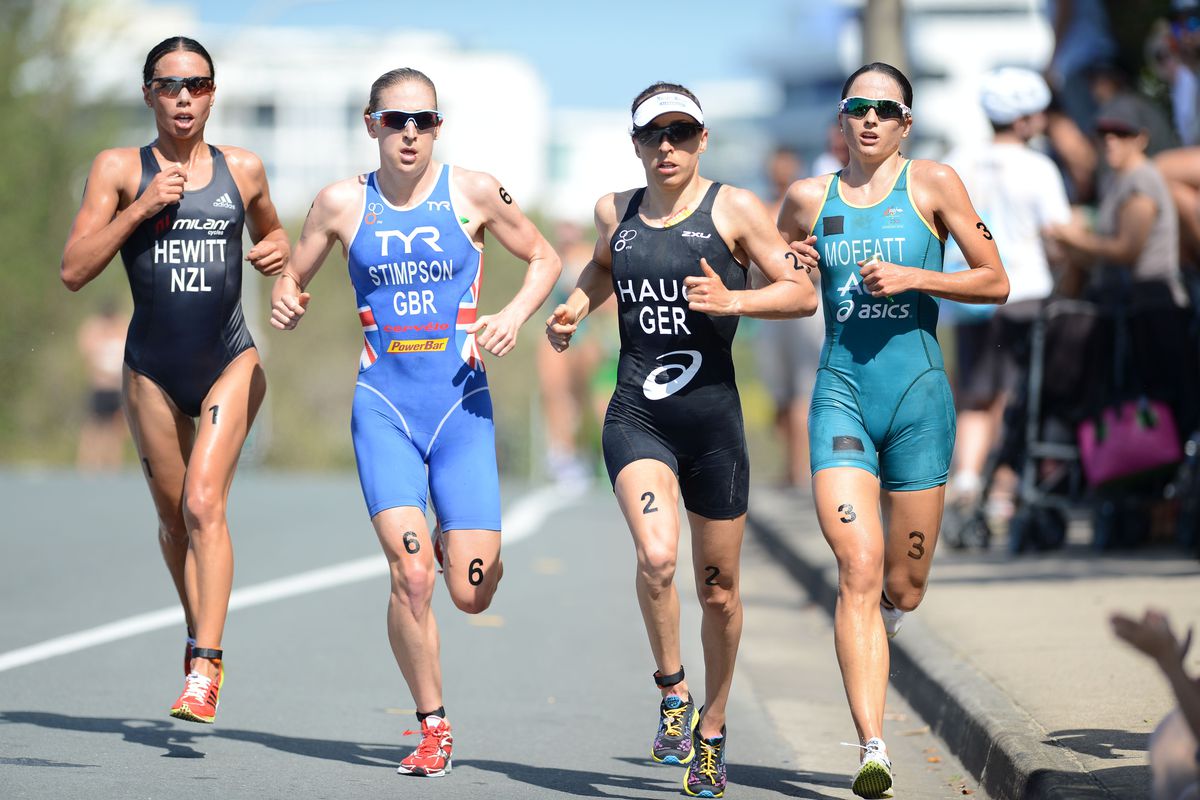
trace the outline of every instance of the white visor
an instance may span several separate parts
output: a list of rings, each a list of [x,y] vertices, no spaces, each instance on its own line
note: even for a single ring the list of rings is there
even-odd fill
[[[697,103],[687,96],[678,93],[664,92],[650,97],[645,100],[635,109],[632,119],[632,127],[639,128],[645,126],[658,116],[666,113],[677,112],[689,115],[700,125],[704,124],[703,114]]]

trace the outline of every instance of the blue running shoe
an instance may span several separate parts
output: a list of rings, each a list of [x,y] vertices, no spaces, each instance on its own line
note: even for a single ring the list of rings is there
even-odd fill
[[[655,762],[668,764],[687,765],[692,761],[694,754],[692,743],[692,733],[699,719],[699,714],[689,694],[686,700],[676,695],[669,695],[663,698],[660,707],[660,724],[652,746],[652,757]]]

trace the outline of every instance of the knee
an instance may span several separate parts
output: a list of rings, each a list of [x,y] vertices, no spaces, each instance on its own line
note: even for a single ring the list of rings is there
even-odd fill
[[[664,590],[673,583],[676,569],[676,554],[672,549],[663,547],[649,547],[641,550],[638,555],[638,570],[640,579],[651,591]]]
[[[858,596],[878,596],[882,587],[882,565],[877,557],[870,553],[857,552],[838,558],[839,572],[839,590],[843,595]]]
[[[736,588],[704,585],[700,592],[700,597],[703,613],[725,619],[731,619],[736,615],[741,606],[739,593]]]
[[[403,559],[392,564],[392,596],[393,602],[405,607],[416,610],[429,607],[436,581],[436,574],[433,566],[417,563],[415,559]]]
[[[225,512],[225,504],[223,494],[217,486],[201,484],[188,487],[183,504],[184,520],[189,531],[206,531],[223,521]]]
[[[485,589],[481,587],[472,587],[471,592],[451,592],[452,600],[457,609],[465,613],[473,615],[479,614],[489,609],[496,588]]]
[[[888,599],[897,609],[907,612],[915,610],[922,601],[926,590],[926,585],[906,577],[901,579],[889,579],[884,588]]]

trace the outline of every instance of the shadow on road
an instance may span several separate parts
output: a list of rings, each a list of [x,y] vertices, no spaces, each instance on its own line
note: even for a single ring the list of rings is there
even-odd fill
[[[163,750],[162,756],[170,758],[204,758],[206,753],[198,749],[206,740],[223,739],[249,742],[286,753],[365,766],[393,767],[406,751],[391,744],[384,745],[283,736],[277,734],[224,728],[199,728],[194,732],[163,720],[78,717],[54,713],[25,711],[2,711],[0,715],[0,722],[32,725],[44,728],[82,732],[121,735],[126,742]],[[33,763],[39,759],[26,759]]]

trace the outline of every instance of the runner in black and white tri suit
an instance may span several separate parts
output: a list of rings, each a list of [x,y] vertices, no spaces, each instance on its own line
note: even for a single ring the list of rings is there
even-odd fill
[[[749,471],[739,400],[730,350],[739,315],[776,318],[813,314],[818,300],[807,274],[817,263],[811,242],[786,244],[763,205],[751,192],[703,179],[697,168],[708,139],[699,102],[685,87],[658,82],[641,93],[633,103],[633,146],[646,171],[647,187],[604,195],[596,205],[597,246],[573,293],[549,318],[546,332],[555,350],[565,350],[580,320],[616,292],[621,340],[618,381],[603,428],[605,463],[637,548],[637,592],[657,669],[653,676],[662,693],[659,727],[651,755],[659,763],[690,764],[683,786],[690,796],[720,797],[725,787],[725,710],[741,629],[739,561],[747,502]],[[703,611],[702,638],[705,654],[705,704],[701,713],[690,695],[680,660],[679,603],[674,583],[679,533],[678,500],[682,496],[693,534],[694,569]],[[773,283],[759,290],[747,290],[746,267],[754,259]]]

